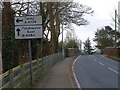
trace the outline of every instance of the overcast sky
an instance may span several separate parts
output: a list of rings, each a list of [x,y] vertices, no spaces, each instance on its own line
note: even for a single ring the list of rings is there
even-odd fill
[[[114,17],[114,10],[117,9],[118,9],[118,3],[120,0],[75,0],[75,1],[80,3],[81,4],[86,5],[90,7],[94,10],[94,16],[92,16],[86,17],[90,23],[90,24],[86,26],[82,26],[78,27],[79,26],[74,26],[74,27],[76,34],[77,37],[82,40],[83,43],[88,37],[91,39],[91,42],[94,37],[94,34],[98,27],[99,28],[100,28],[104,26],[109,25],[113,27],[113,29],[115,28],[111,25],[114,24],[113,19],[112,21],[112,17]]]

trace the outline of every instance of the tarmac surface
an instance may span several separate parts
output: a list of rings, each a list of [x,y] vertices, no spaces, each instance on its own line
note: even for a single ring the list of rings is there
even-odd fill
[[[119,62],[112,60],[101,55],[83,55],[83,56],[81,55],[77,60],[74,65],[74,71],[75,71],[78,82],[81,88],[84,90],[83,88],[87,88],[89,90],[89,88],[95,88],[99,90],[99,88],[103,90],[110,90],[108,89],[113,90],[119,90],[117,89],[118,87],[119,82],[118,84],[119,77],[118,76],[120,73],[118,71],[118,64]]]
[[[77,86],[73,77],[72,73],[72,69],[71,69],[73,61],[75,60],[75,57],[70,57],[72,58],[66,58],[63,60],[54,65],[51,69],[43,79],[39,81],[35,87],[36,88],[77,88]]]

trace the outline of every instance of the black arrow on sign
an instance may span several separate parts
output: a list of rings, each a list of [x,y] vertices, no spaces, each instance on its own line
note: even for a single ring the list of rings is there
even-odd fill
[[[16,21],[17,23],[22,22],[23,22],[23,20],[17,19]]]
[[[17,30],[16,30],[19,37],[20,33],[19,32],[21,31],[18,27]]]

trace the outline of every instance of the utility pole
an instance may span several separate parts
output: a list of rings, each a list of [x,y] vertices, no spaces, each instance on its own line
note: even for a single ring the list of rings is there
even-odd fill
[[[63,23],[62,26],[62,48],[63,58],[64,56],[64,48],[63,37]]]
[[[116,42],[117,36],[116,38],[117,34],[116,32],[117,30],[117,10],[115,10],[115,48],[116,46]]]

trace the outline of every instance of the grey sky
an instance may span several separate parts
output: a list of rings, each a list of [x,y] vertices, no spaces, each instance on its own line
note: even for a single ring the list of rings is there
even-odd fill
[[[83,43],[88,37],[92,40],[94,38],[94,34],[98,27],[99,28],[100,28],[104,26],[109,25],[113,27],[114,30],[114,27],[110,24],[114,24],[113,20],[112,22],[112,17],[114,17],[114,10],[117,9],[118,9],[118,4],[119,0],[75,0],[75,1],[80,3],[81,4],[86,5],[92,7],[92,8],[94,11],[94,16],[88,16],[84,18],[87,18],[90,23],[89,25],[85,26],[81,26],[79,27],[74,25],[74,27],[76,34],[77,37],[82,40]]]

